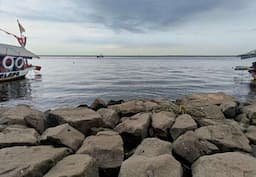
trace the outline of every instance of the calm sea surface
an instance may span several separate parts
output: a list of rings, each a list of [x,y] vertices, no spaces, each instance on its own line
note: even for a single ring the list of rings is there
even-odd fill
[[[200,92],[224,92],[235,96],[243,101],[256,98],[256,86],[252,83],[250,75],[245,71],[234,71],[233,68],[238,65],[250,65],[253,60],[241,60],[237,58],[216,58],[212,57],[190,58],[163,58],[159,57],[145,58],[104,58],[100,59],[85,57],[43,57],[40,59],[35,59],[30,62],[42,66],[41,77],[36,76],[32,73],[29,74],[26,80],[16,81],[5,83],[0,83],[0,106],[12,106],[18,104],[28,104],[42,110],[59,107],[68,106],[76,106],[82,104],[90,104],[96,97],[100,97],[107,101],[111,99],[128,99],[141,97],[145,98],[160,97],[166,97],[171,99],[175,99],[188,94]]]

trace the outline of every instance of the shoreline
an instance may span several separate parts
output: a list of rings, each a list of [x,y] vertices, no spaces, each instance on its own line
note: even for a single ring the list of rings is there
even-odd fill
[[[0,107],[0,161],[7,162],[0,164],[0,175],[11,176],[21,176],[37,177],[41,176],[50,177],[65,175],[69,177],[76,175],[83,177],[86,173],[88,177],[136,177],[148,175],[167,177],[198,177],[213,176],[217,173],[224,176],[230,173],[251,173],[248,175],[256,175],[256,102],[243,103],[231,96],[221,93],[199,93],[182,97],[181,99],[173,101],[166,99],[136,99],[125,101],[121,100],[105,102],[98,97],[91,105],[80,105],[76,107],[58,108],[43,112],[25,105],[21,105],[13,107]]]

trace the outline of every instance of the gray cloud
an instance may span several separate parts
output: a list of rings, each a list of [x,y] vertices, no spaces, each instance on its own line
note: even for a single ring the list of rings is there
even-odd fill
[[[81,23],[85,22],[89,23],[100,24],[116,31],[128,31],[138,33],[144,32],[150,30],[165,30],[187,22],[187,21],[196,20],[195,16],[205,12],[213,10],[217,8],[221,8],[226,11],[233,10],[241,8],[249,3],[249,1],[233,0],[234,1],[226,0],[149,0],[76,0],[70,1],[66,0],[61,0],[57,3],[53,2],[45,6],[42,0],[42,6],[35,8],[24,11],[12,12],[4,11],[0,8],[0,13],[14,13],[17,17],[21,17],[36,20],[42,20],[64,22],[74,22]],[[64,3],[68,1],[71,5],[69,7],[63,6],[65,7],[59,6],[62,1]]]

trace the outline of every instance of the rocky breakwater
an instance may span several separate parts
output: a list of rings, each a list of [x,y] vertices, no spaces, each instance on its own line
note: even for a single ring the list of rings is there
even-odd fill
[[[208,94],[195,94],[173,101],[162,99],[142,99],[126,101],[111,101],[107,103],[97,98],[91,106],[83,105],[73,108],[61,108],[42,112],[24,105],[8,108],[0,108],[0,177],[124,177],[232,177],[256,177],[256,102],[246,103],[240,103],[233,97],[220,93],[212,93]]]

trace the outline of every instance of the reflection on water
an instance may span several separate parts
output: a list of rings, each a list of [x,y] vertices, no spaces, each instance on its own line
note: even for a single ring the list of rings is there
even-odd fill
[[[26,79],[22,80],[18,80],[16,81],[6,82],[0,83],[0,101],[7,101],[11,99],[22,98],[22,97],[26,98],[30,98],[32,93],[30,81]]]

